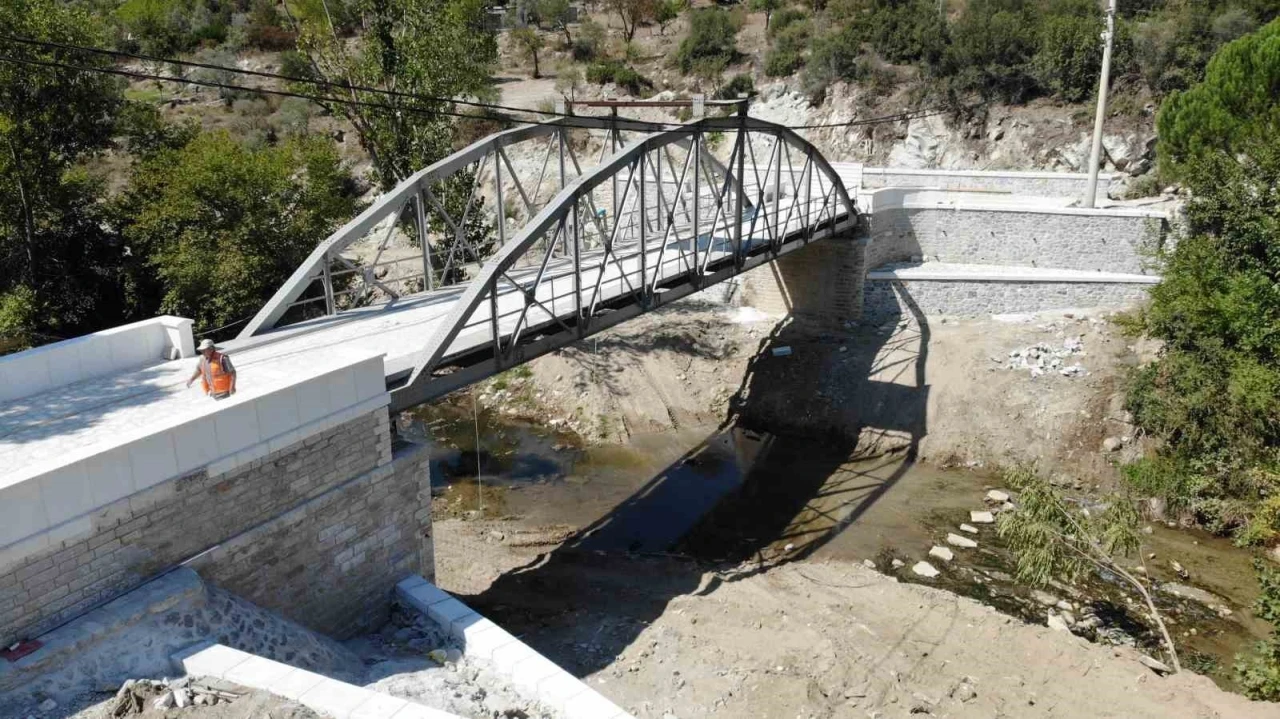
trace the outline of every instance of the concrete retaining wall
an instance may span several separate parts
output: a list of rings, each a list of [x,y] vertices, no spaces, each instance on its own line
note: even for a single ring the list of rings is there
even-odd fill
[[[868,189],[891,187],[919,187],[963,191],[1000,192],[1019,195],[1079,198],[1085,196],[1089,175],[1082,173],[1033,172],[913,169],[862,167],[861,187]],[[1112,175],[1100,174],[1098,178],[1098,196],[1106,198]]]
[[[53,388],[175,358],[171,354],[186,357],[194,356],[192,320],[170,316],[162,316],[0,357],[0,403],[48,391]]]
[[[872,221],[872,238],[866,263],[871,269],[892,262],[916,261],[1017,266],[1141,274],[1152,274],[1153,252],[1163,243],[1168,227],[1164,214],[1137,210],[1094,210],[1049,207],[1026,209],[1009,206],[906,207],[875,212]]]
[[[889,280],[868,279],[864,288],[863,310],[865,319],[870,322],[881,322],[921,313],[926,316],[982,316],[1015,312],[1036,312],[1054,309],[1128,306],[1145,298],[1150,285],[1137,284],[1061,282],[994,281]]]
[[[241,595],[320,631],[341,636],[358,630],[370,620],[364,604],[374,592],[388,593],[395,580],[410,571],[430,571],[423,545],[429,542],[429,491],[424,456],[415,453],[393,463],[389,422],[384,406],[376,406],[342,423],[228,469],[206,466],[116,500],[88,514],[81,532],[26,554],[0,570],[0,645],[38,634],[218,544],[227,543],[200,562],[203,570]],[[330,588],[352,598],[346,605],[325,596]],[[321,604],[334,606],[320,613]]]

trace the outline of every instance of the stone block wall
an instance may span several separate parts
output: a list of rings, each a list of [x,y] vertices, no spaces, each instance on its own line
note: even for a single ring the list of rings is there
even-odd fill
[[[406,576],[422,572],[433,575],[431,564],[423,559],[431,556],[429,458],[423,446],[405,443],[399,447],[391,463],[383,465],[297,507],[279,517],[223,543],[190,565],[215,585],[327,635],[342,639],[378,628],[388,617],[393,586]]]
[[[864,261],[865,239],[833,238],[813,243],[747,273],[742,278],[743,301],[769,314],[781,317],[787,316],[820,328],[839,328],[861,316],[861,296],[865,272]]]
[[[317,546],[327,539],[353,549],[344,559],[355,558],[357,545],[365,547],[366,557],[373,546],[368,535],[374,527],[356,522],[323,538],[319,536],[320,512],[344,510],[337,490],[372,473],[389,474],[390,478],[367,482],[396,489],[362,490],[349,496],[386,504],[385,496],[408,497],[410,483],[419,494],[426,475],[414,478],[413,462],[393,466],[389,422],[385,408],[381,407],[226,472],[210,475],[206,467],[108,504],[91,514],[92,531],[32,554],[0,571],[0,645],[40,634],[99,603],[134,588],[155,575],[254,528],[261,528],[264,545],[259,551],[270,551],[272,542],[286,538],[269,528],[286,517],[297,520],[300,533],[315,529],[309,540]],[[384,515],[383,522],[400,528],[402,536],[381,535],[376,541],[383,558],[396,556],[405,568],[421,560],[399,557],[417,542],[428,516],[415,512],[412,526],[395,525]],[[274,594],[263,579],[232,569],[225,569],[227,576],[237,578],[248,600],[257,601],[255,591],[268,595],[267,607],[285,594]],[[323,567],[290,567],[298,581],[315,581],[318,575],[337,585],[344,572],[341,564]],[[334,498],[331,504],[304,506],[325,496]],[[336,625],[343,623],[337,615],[323,619]],[[284,583],[291,578],[282,570],[276,578]],[[301,508],[308,512],[300,518],[290,513]],[[286,615],[307,624],[306,619],[286,611]],[[285,557],[277,552],[276,570]],[[409,521],[397,513],[395,522]]]
[[[1108,283],[997,281],[891,280],[867,280],[864,289],[864,315],[867,321],[878,322],[912,316],[916,311],[928,316],[982,316],[1012,312],[1035,312],[1054,309],[1104,307],[1125,307],[1145,298],[1151,285]]]
[[[946,208],[930,207],[877,211],[872,221],[872,239],[867,266],[874,268],[890,262],[923,261],[968,264],[985,264],[1141,274],[1152,274],[1153,252],[1163,242],[1168,223],[1158,214],[1137,211],[1062,209],[1019,210],[1007,208]]]

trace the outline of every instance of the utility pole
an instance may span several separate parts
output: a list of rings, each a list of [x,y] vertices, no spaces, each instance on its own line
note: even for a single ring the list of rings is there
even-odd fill
[[[1110,66],[1114,34],[1116,0],[1110,0],[1106,16],[1106,30],[1103,35],[1104,43],[1103,55],[1090,159],[1088,186],[1084,206],[1091,208],[1096,207],[1096,195],[1099,167],[1101,160],[1103,123],[1106,111]]]

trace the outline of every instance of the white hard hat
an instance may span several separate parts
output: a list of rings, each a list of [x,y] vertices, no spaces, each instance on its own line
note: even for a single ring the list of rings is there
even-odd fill
[[[208,349],[215,349],[216,347],[214,342],[210,339],[205,338],[201,341],[197,349],[202,352]]]

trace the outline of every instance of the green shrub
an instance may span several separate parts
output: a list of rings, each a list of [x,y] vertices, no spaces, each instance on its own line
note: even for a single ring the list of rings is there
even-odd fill
[[[722,87],[719,90],[715,95],[715,99],[737,99],[742,95],[751,95],[755,94],[755,89],[752,77],[748,74],[738,74]]]
[[[586,74],[587,81],[598,84],[614,83],[621,88],[625,88],[631,95],[639,97],[653,88],[653,83],[633,68],[618,60],[606,60],[594,63],[588,67]]]
[[[692,73],[697,65],[704,65],[719,63],[726,65],[737,57],[736,38],[740,26],[730,12],[714,7],[706,7],[694,10],[690,15],[690,26],[688,35],[682,40],[675,57],[677,66],[685,73]]]
[[[800,70],[804,63],[804,54],[808,46],[811,26],[809,20],[799,13],[797,19],[782,22],[789,17],[784,10],[776,16],[773,27],[782,29],[770,29],[774,34],[773,43],[766,55],[764,71],[769,77],[780,77],[789,76]]]
[[[1272,701],[1280,700],[1280,570],[1268,566],[1261,560],[1255,560],[1254,564],[1260,586],[1260,594],[1253,607],[1256,616],[1273,625],[1272,635],[1266,640],[1257,643],[1253,656],[1238,655],[1235,670],[1236,678],[1248,697],[1255,700]]]

